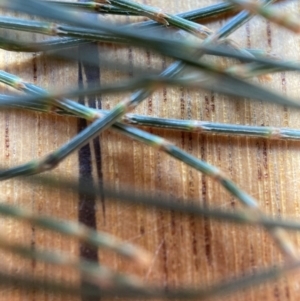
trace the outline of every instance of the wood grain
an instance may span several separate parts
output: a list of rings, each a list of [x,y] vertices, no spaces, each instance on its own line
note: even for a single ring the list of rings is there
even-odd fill
[[[152,254],[152,263],[148,269],[141,269],[113,254],[99,251],[99,261],[119,270],[137,274],[146,281],[168,286],[193,285],[197,287],[212,284],[222,280],[250,273],[282,261],[281,255],[272,241],[264,231],[256,227],[239,226],[149,209],[143,209],[111,202],[107,198],[96,206],[97,229],[109,232],[125,240],[142,246]],[[242,188],[257,199],[263,211],[270,215],[296,218],[300,216],[298,195],[300,172],[299,142],[288,142],[251,138],[184,133],[164,130],[147,129],[169,140],[188,152],[218,167],[226,173]],[[101,148],[101,166],[102,182],[112,185],[117,189],[130,186],[137,191],[164,191],[171,196],[197,200],[202,203],[228,209],[241,207],[236,200],[221,188],[219,184],[164,154],[120,135],[108,129],[99,139]],[[168,88],[156,92],[137,108],[136,112],[154,116],[255,125],[300,128],[299,114],[297,110],[238,99],[200,90],[191,90],[180,88]],[[0,151],[1,164],[5,166],[15,166],[31,159],[41,157],[61,145],[77,133],[78,123],[77,119],[15,110],[0,111],[0,135],[3,144]],[[45,59],[39,55],[15,53],[1,51],[0,68],[16,74],[26,80],[48,89],[78,86],[78,64]],[[58,189],[50,191],[43,186],[32,186],[16,180],[1,182],[1,201],[28,208],[40,214],[45,214],[71,220],[78,220],[79,195],[72,196]],[[246,47],[266,49],[288,59],[300,60],[300,38],[289,32],[260,18],[256,17],[231,36],[233,40]],[[12,239],[35,247],[60,249],[77,256],[79,252],[79,245],[72,240],[6,219],[0,218],[0,230]],[[293,274],[280,280],[221,298],[224,300],[296,300],[300,293],[297,275]],[[72,271],[64,270],[39,263],[25,261],[6,253],[1,253],[0,267],[5,270],[58,279],[79,280],[78,276]],[[284,72],[256,80],[264,86],[299,99],[298,74]],[[138,52],[130,48],[120,49],[116,46],[110,46],[111,55],[118,61],[126,58],[134,64],[141,61],[149,65],[167,66],[170,62],[147,51]],[[219,2],[212,0],[198,1],[194,0],[182,1],[144,0],[145,4],[155,5],[166,11],[176,13]],[[45,294],[25,293],[7,288],[0,291],[0,300],[68,300]],[[50,174],[72,178],[79,178],[79,167],[78,154],[73,154]],[[92,174],[95,182],[100,181],[96,166],[99,154],[91,142]],[[101,96],[102,107],[109,110],[122,98],[118,96]],[[117,80],[118,74],[100,70],[100,82]],[[280,3],[283,9],[299,13],[300,5],[298,0],[287,4]],[[228,18],[220,18],[204,24],[215,30],[224,24]],[[291,238],[299,248],[300,236],[291,232]]]

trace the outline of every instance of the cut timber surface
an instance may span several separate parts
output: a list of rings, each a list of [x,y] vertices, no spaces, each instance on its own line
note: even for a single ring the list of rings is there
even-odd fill
[[[282,256],[265,231],[257,227],[238,226],[214,221],[115,203],[105,199],[96,204],[95,217],[93,201],[83,196],[71,195],[59,189],[50,190],[40,185],[33,186],[18,180],[11,180],[1,183],[1,201],[27,208],[39,214],[44,214],[75,221],[80,220],[92,226],[95,222],[98,230],[105,231],[125,240],[143,247],[152,254],[151,268],[141,269],[113,254],[101,251],[97,254],[71,239],[6,219],[0,219],[0,231],[13,240],[34,247],[60,249],[75,256],[84,255],[110,266],[118,270],[139,275],[143,280],[170,287],[183,285],[201,287],[266,268],[282,261]],[[92,176],[96,184],[102,181],[119,189],[131,186],[137,191],[162,191],[171,196],[196,200],[207,205],[217,206],[224,209],[240,208],[239,204],[219,184],[161,152],[133,141],[107,129],[99,139],[100,144],[93,142],[81,152],[72,155],[50,173],[72,179]],[[166,130],[148,129],[171,141],[186,151],[218,167],[242,188],[257,199],[263,212],[269,215],[299,218],[300,156],[300,143],[239,137],[184,133]],[[276,106],[232,98],[201,90],[190,91],[182,88],[170,88],[157,91],[139,106],[136,112],[153,116],[253,125],[300,128],[299,111]],[[54,150],[76,134],[84,125],[74,118],[16,110],[5,110],[0,112],[1,166],[14,166],[45,155]],[[2,69],[15,74],[27,81],[48,89],[59,89],[78,86],[78,63],[68,63],[43,57],[37,54],[25,54],[1,51],[0,62]],[[244,47],[264,49],[290,60],[300,60],[300,37],[262,19],[257,16],[232,35],[232,39]],[[295,273],[275,282],[264,284],[235,294],[219,297],[223,300],[270,301],[298,300],[300,293],[298,277]],[[5,271],[73,281],[78,281],[78,275],[71,271],[31,261],[26,261],[1,251],[0,267]],[[299,74],[283,72],[257,79],[260,84],[299,100]],[[126,58],[133,63],[143,61],[148,65],[168,66],[171,62],[146,51],[135,52],[131,47],[125,49],[110,45],[112,54],[116,61]],[[177,13],[219,2],[214,0],[188,1],[143,0],[144,3],[162,8],[166,12]],[[47,294],[26,293],[8,288],[0,288],[0,300],[70,300]],[[102,96],[101,100],[103,109],[111,109],[123,96]],[[100,70],[99,79],[102,83],[117,79],[118,74]],[[204,21],[206,25],[215,30],[227,21],[228,17]],[[284,8],[300,13],[300,1],[279,4]],[[291,232],[290,236],[296,246],[300,246],[300,236]],[[88,76],[82,68],[83,82],[88,81]]]

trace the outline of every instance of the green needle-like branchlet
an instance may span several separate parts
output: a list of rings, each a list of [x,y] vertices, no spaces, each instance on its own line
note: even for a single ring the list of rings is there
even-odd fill
[[[39,250],[34,248],[10,241],[2,235],[0,237],[0,249],[4,250],[7,252],[18,255],[24,258],[30,259],[54,265],[58,265],[67,268],[71,268],[80,271],[84,276],[87,279],[91,282],[101,287],[118,287],[141,288],[142,284],[140,280],[132,276],[115,272],[102,264],[99,265],[93,262],[82,259],[73,258],[68,254],[60,252],[47,250]]]
[[[58,50],[69,48],[80,45],[90,43],[90,41],[81,39],[69,38],[53,38],[49,39],[39,42],[29,42],[27,43],[15,41],[6,38],[0,37],[0,48],[8,51],[25,52],[42,52]]]
[[[84,145],[102,131],[113,124],[128,111],[133,109],[142,101],[151,94],[152,90],[139,90],[120,103],[112,110],[102,118],[97,120],[91,125],[84,130],[55,152],[47,156],[40,161],[35,161],[13,168],[2,173],[1,177],[5,179],[13,176],[36,173],[51,169],[72,152]],[[144,137],[140,137],[145,142],[149,142],[153,145],[158,145],[163,148],[166,152],[219,181],[223,186],[247,206],[253,207],[257,207],[256,201],[236,187],[233,183],[220,173],[219,170],[202,161],[198,161],[189,155],[170,145],[159,138],[152,137],[148,139],[149,135],[144,132]],[[204,46],[208,45],[221,37],[223,38],[250,18],[250,15],[243,12],[231,22],[209,37],[204,42]],[[292,246],[287,239],[278,228],[267,228],[285,254],[292,258],[296,256]],[[161,74],[170,77],[176,76],[184,69],[185,65],[180,61],[173,64]],[[202,50],[195,55],[196,59],[203,54]],[[54,17],[55,10],[50,10],[50,16]],[[71,15],[69,15],[67,20],[71,20]],[[33,5],[36,1],[31,0]],[[82,23],[88,25],[87,21]],[[267,3],[272,1],[264,1]]]
[[[100,290],[96,287],[92,287],[88,289],[75,287],[74,285],[63,284],[50,280],[42,280],[35,277],[21,276],[22,275],[15,276],[1,272],[0,273],[0,284],[6,287],[16,287],[25,291],[32,291],[33,288],[39,292],[47,292],[77,296],[79,295],[87,297],[125,297],[133,299],[134,298],[158,298],[171,300],[175,299],[202,300],[209,298],[220,296],[223,297],[227,294],[241,289],[245,289],[252,286],[261,284],[263,282],[269,280],[276,279],[290,271],[297,269],[300,265],[299,261],[293,261],[278,267],[273,267],[266,270],[244,275],[236,279],[223,281],[207,288],[174,288],[166,290],[162,288],[151,285],[147,286],[147,288],[132,288],[127,287],[103,288]]]
[[[166,129],[219,135],[235,135],[247,137],[250,136],[273,140],[291,140],[300,141],[300,130],[298,129],[274,127],[242,125],[238,124],[217,123],[205,121],[193,120],[171,119],[132,114],[127,114],[123,117],[122,121],[129,124],[150,127],[162,128]],[[4,95],[0,95],[0,107],[17,108],[28,110],[32,110],[47,113],[55,113],[61,115],[74,116],[84,118],[88,120],[93,120],[104,113],[103,111],[92,110],[73,101],[69,107],[69,111],[63,109],[62,103],[57,103],[57,108],[51,107],[49,103],[45,104],[41,103],[25,102],[20,99],[19,103],[14,105],[15,97]],[[69,100],[65,100],[64,104],[70,104]]]
[[[288,13],[284,13],[272,7],[265,7],[259,3],[255,1],[249,0],[227,0],[227,1],[237,5],[243,9],[249,10],[250,12],[254,14],[258,14],[273,22],[290,30],[296,33],[300,33],[300,25],[299,16],[295,16],[294,14]]]
[[[66,1],[46,0],[47,3],[50,4],[60,5],[69,9],[73,9],[77,11],[85,11],[89,12],[106,14],[121,15],[126,15],[124,16],[133,15],[137,15],[136,13],[131,11],[125,10],[112,6],[112,5],[99,2],[92,1],[82,2],[77,2],[73,1],[67,2]]]
[[[0,48],[7,50],[14,51],[24,51],[29,52],[48,51],[66,48],[73,46],[77,46],[84,43],[85,45],[88,41],[81,39],[77,38],[70,38],[52,39],[48,41],[39,42],[35,42],[23,44],[18,41],[14,41],[2,38],[0,40]],[[221,3],[206,7],[197,9],[182,13],[178,14],[177,16],[191,21],[198,20],[212,16],[218,15],[226,12],[232,9],[232,6],[225,3]],[[130,42],[107,33],[102,35],[98,34],[97,38],[101,41],[105,41],[117,43],[130,43]],[[90,5],[89,3],[73,2],[63,2],[55,1],[55,4],[60,4],[67,7],[72,6],[86,7]],[[138,24],[139,28],[148,29],[159,26],[158,22],[149,21],[145,21]],[[28,20],[21,21],[18,18],[15,23],[19,25],[19,30],[26,30],[27,26],[29,25]],[[8,26],[4,18],[0,23],[3,26]],[[103,5],[98,3],[91,2],[96,5]],[[25,26],[20,26],[22,21]],[[11,17],[10,22],[14,21]],[[52,1],[46,1],[51,3]]]
[[[203,133],[219,134],[230,135],[239,135],[246,136],[259,137],[268,139],[281,140],[300,140],[300,129],[281,128],[271,127],[256,126],[252,126],[233,124],[216,123],[204,121],[171,119],[153,117],[149,116],[145,116],[133,114],[127,114],[124,119],[124,121],[134,125],[138,125],[154,127],[160,127],[168,129],[176,130],[180,130],[192,132]]]
[[[187,31],[203,39],[207,37],[208,35],[213,34],[211,30],[205,26],[198,24],[182,18],[178,16],[163,12],[162,10],[148,5],[140,4],[130,0],[109,0],[109,2],[115,6],[134,12],[141,15],[144,15],[164,25],[172,25],[176,27]]]
[[[117,84],[50,93],[11,74],[0,71],[0,81],[26,93],[23,98],[10,95],[0,95],[0,106],[27,108],[49,112],[53,111],[92,120],[93,123],[60,148],[42,159],[6,170],[0,171],[0,179],[6,179],[17,176],[39,173],[53,168],[71,153],[87,143],[105,129],[109,127],[145,144],[155,147],[217,181],[246,207],[242,211],[229,212],[180,202],[170,202],[163,199],[150,199],[145,196],[127,195],[114,191],[95,191],[91,188],[69,186],[72,190],[85,191],[86,196],[91,193],[123,199],[127,197],[127,201],[169,210],[239,223],[246,223],[264,227],[272,236],[282,251],[293,262],[282,267],[224,283],[203,290],[187,289],[171,289],[167,291],[150,286],[142,287],[139,281],[113,272],[102,266],[83,260],[74,260],[63,254],[59,254],[53,251],[43,251],[12,243],[0,237],[0,247],[19,255],[51,263],[76,268],[96,286],[94,290],[86,291],[82,288],[40,282],[36,279],[27,279],[28,286],[39,284],[38,288],[67,293],[101,295],[161,298],[188,298],[200,300],[240,289],[280,275],[289,270],[298,267],[297,255],[293,246],[282,229],[300,230],[300,225],[296,222],[269,218],[259,210],[257,201],[241,189],[217,168],[187,153],[162,138],[133,127],[133,124],[162,127],[183,130],[224,134],[250,135],[274,139],[300,139],[300,130],[233,125],[186,120],[166,119],[126,114],[137,106],[155,90],[163,85],[172,84],[191,87],[196,84],[200,87],[222,93],[299,107],[297,102],[247,82],[245,78],[272,72],[287,70],[300,70],[299,64],[275,60],[266,55],[238,47],[226,37],[251,18],[252,14],[244,11],[240,13],[215,33],[192,21],[201,16],[209,16],[227,11],[237,6],[225,3],[174,16],[153,7],[128,0],[115,0],[83,3],[27,0],[26,5],[19,0],[12,1],[0,0],[0,6],[54,20],[53,23],[15,18],[0,18],[0,27],[10,29],[33,32],[63,37],[49,41],[26,43],[12,40],[9,36],[0,39],[0,48],[16,51],[55,51],[51,55],[59,55],[59,49],[81,45],[93,41],[129,43],[135,46],[151,49],[178,60],[159,75],[144,75]],[[28,222],[34,226],[48,229],[67,235],[98,247],[103,247],[143,263],[150,261],[147,253],[126,243],[120,242],[113,237],[87,228],[79,224],[35,215],[22,209],[0,203],[0,214]],[[64,97],[87,96],[93,94],[125,91],[125,89],[139,89],[121,102],[110,111],[102,111],[89,108]],[[105,13],[142,15],[147,16],[161,23],[150,21],[124,26],[120,26],[100,21],[91,22],[85,15],[78,19],[75,14],[83,10]],[[241,7],[251,10],[245,5],[254,5],[257,13],[264,15],[269,19],[294,28],[297,22],[287,21],[266,6],[274,1],[266,0],[255,3],[245,0],[231,0],[233,4],[240,3]],[[195,42],[186,39],[171,39],[167,37],[169,29],[144,30],[167,25],[173,25],[204,39],[202,44],[197,38]],[[222,70],[212,63],[206,63],[201,59],[204,54],[235,58],[243,63]],[[24,285],[26,279],[19,279],[8,276],[4,280],[11,285]],[[112,286],[121,286],[120,290],[100,290],[96,287],[103,282]],[[132,124],[126,126],[122,121]],[[45,185],[51,185],[49,180]]]
[[[216,220],[242,224],[269,227],[279,227],[291,231],[300,231],[300,223],[296,220],[292,220],[276,217],[276,218],[264,215],[255,214],[246,208],[239,210],[230,211],[217,208],[210,206],[199,204],[199,200],[191,199],[183,199],[171,197],[161,192],[157,194],[142,192],[132,192],[133,190],[130,186],[117,191],[107,185],[100,188],[94,187],[68,180],[61,176],[58,181],[51,176],[43,175],[26,177],[19,178],[22,181],[37,186],[42,184],[43,185],[50,188],[58,187],[66,191],[70,191],[82,193],[88,196],[104,196],[108,201],[111,200],[132,205],[138,205],[147,208],[155,208],[160,210],[169,211],[179,214],[185,214],[190,216],[211,218]],[[100,202],[100,198],[96,199]]]
[[[23,44],[19,43],[19,45],[1,37],[0,40],[0,48],[7,50],[14,51],[23,51],[30,52],[56,50],[58,49],[67,48],[74,45],[78,45],[84,43],[88,43],[85,40],[72,38],[52,39],[48,41],[39,42],[35,42]],[[198,20],[209,17],[219,15],[233,9],[233,6],[226,3],[219,3],[221,4],[212,5],[207,7],[201,8],[178,14],[177,16],[191,21]],[[65,2],[55,1],[54,0],[55,4],[60,4],[67,7],[86,8],[91,7],[89,2],[85,3],[79,2]],[[104,42],[124,43],[129,42],[125,39],[122,39],[107,33],[102,36]],[[137,24],[138,27],[144,29],[149,29],[155,27],[160,26],[157,22],[151,21],[145,21]],[[97,6],[105,7],[107,5],[94,2],[91,2]],[[50,3],[54,1],[45,1]],[[21,21],[18,18],[17,23]]]
[[[79,223],[64,220],[60,220],[46,216],[36,215],[24,209],[3,203],[0,203],[0,215],[10,217],[22,221],[27,222],[34,226],[50,230],[71,237],[78,239],[82,242],[101,248],[108,249],[128,258],[140,264],[147,265],[149,262],[149,254],[145,251],[128,243],[123,242],[108,234],[103,232],[98,232]]]
[[[113,123],[113,127],[126,135],[149,145],[156,147],[199,171],[215,179],[227,190],[245,205],[250,208],[249,215],[254,214],[254,215],[261,214],[258,209],[257,201],[241,190],[215,167],[192,156],[161,138],[138,129],[124,125],[120,123]],[[17,176],[41,172],[45,170],[53,168],[55,164],[62,160],[67,152],[70,151],[70,146],[78,141],[86,139],[86,135],[91,135],[91,126],[101,124],[106,117],[102,117],[93,124],[84,130],[72,140],[58,150],[39,161],[33,161],[23,165],[0,172],[0,179],[5,179]],[[295,257],[295,251],[283,232],[278,228],[271,228],[267,227],[274,237],[277,242],[285,253],[291,257]],[[7,83],[13,86],[24,87],[24,91],[38,94],[45,95],[45,91],[33,85],[23,83],[17,78],[11,79],[10,75],[7,75]],[[74,105],[75,109],[72,108],[72,101],[67,100],[68,102],[62,101],[60,106],[66,110],[79,111],[80,109],[78,105]],[[124,110],[124,103],[122,103],[114,109],[114,116],[110,112],[103,115],[113,117]],[[97,116],[97,111],[92,109],[84,109],[82,117],[86,116],[86,110],[90,110],[90,115]],[[141,97],[141,92],[137,92],[137,97]]]

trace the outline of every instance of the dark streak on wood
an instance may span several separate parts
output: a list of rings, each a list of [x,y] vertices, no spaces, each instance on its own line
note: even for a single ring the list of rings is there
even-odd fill
[[[287,89],[286,74],[285,72],[281,72],[281,80],[282,92],[285,94],[287,94]],[[285,106],[283,107],[284,113],[284,122],[283,127],[289,127],[289,111],[287,106]]]
[[[279,289],[277,285],[274,287],[273,295],[274,293],[274,297],[275,299],[273,300],[277,300],[280,301],[281,300],[280,295]]]
[[[205,100],[205,116],[208,117],[209,117],[209,100],[207,95],[206,94],[204,98]]]
[[[259,181],[263,179],[262,173],[261,159],[260,156],[261,148],[260,143],[259,141],[256,142],[257,154],[257,176]]]
[[[129,67],[129,71],[128,73],[129,77],[133,77],[133,51],[131,47],[129,47],[128,52],[128,57]]]
[[[191,242],[193,254],[193,261],[196,273],[197,272],[198,272],[200,268],[199,264],[198,255],[199,257],[198,246],[198,237],[199,233],[197,233],[196,226],[196,218],[193,216],[192,215],[189,219],[190,228]]]
[[[164,283],[163,284],[165,288],[167,288],[168,280],[169,277],[168,272],[168,256],[166,242],[165,236],[163,239],[162,248],[163,267],[164,281]]]
[[[212,241],[211,242],[212,237],[212,232],[210,222],[207,218],[204,218],[203,221],[204,238],[205,248],[205,253],[208,264],[210,264],[211,266],[212,260],[212,249],[211,247]],[[203,175],[202,177],[201,184],[201,199],[203,203],[204,206],[208,205],[207,202],[207,177]],[[206,149],[205,147],[207,143],[206,138],[203,134],[200,138],[201,152],[201,160],[205,161],[206,159]]]
[[[37,80],[37,61],[36,54],[33,54],[33,60],[32,58],[33,68],[33,78],[35,84]]]
[[[96,196],[87,195],[83,193],[79,193],[79,207],[78,218],[80,222],[92,228],[96,228],[96,217],[95,208]],[[92,174],[91,150],[89,143],[79,150],[79,185],[83,184],[84,185],[94,186]],[[98,249],[89,245],[82,243],[80,246],[80,256],[89,260],[98,262]],[[78,119],[78,131],[83,130],[87,126],[87,122],[83,119]],[[78,81],[79,87],[83,87],[82,67],[79,62],[79,76]],[[87,288],[91,286],[91,284],[87,283],[82,278],[82,287]],[[93,299],[82,297],[82,301],[92,301]],[[84,98],[80,98],[79,101],[80,103],[84,103]]]
[[[271,50],[272,46],[272,38],[271,25],[269,21],[267,21],[267,29],[266,27],[267,31],[267,41],[268,47],[269,49],[267,50]]]
[[[9,114],[5,114],[5,155],[6,159],[9,159],[10,155],[10,151],[9,150],[10,146],[9,129]]]
[[[211,95],[211,110],[214,114],[215,110],[215,93],[212,92]]]
[[[153,111],[153,99],[151,94],[148,98],[148,109],[147,113],[148,115],[152,115]],[[146,64],[148,69],[149,67],[149,71],[151,67],[151,53],[150,51],[146,51]]]
[[[95,165],[98,178],[97,184],[99,188],[102,188],[103,184],[102,158],[101,146],[99,138],[93,139],[93,144],[95,156]],[[100,69],[99,65],[94,65],[82,64],[86,78],[87,82],[87,87],[93,86],[96,83],[100,83]],[[88,48],[88,52],[91,57],[93,57],[95,62],[99,61],[98,48],[97,44],[85,45],[85,49]],[[102,108],[101,99],[97,99],[94,95],[88,97],[88,103],[89,107],[100,109]],[[105,208],[104,195],[100,195],[100,199],[102,206],[103,217],[105,220]]]
[[[285,291],[286,299],[288,300],[292,299],[290,297],[290,290],[288,285],[285,286]]]
[[[35,238],[35,227],[32,226],[31,229],[31,237],[30,246],[32,250],[34,250],[36,245]],[[31,263],[32,270],[34,270],[36,266],[36,261],[37,260],[33,259],[32,258]]]
[[[258,173],[258,180],[262,180],[268,178],[268,155],[269,147],[266,141],[257,141],[256,145],[257,149]]]
[[[263,141],[263,165],[266,171],[265,172],[264,177],[266,178],[268,175],[268,154],[269,148],[267,142],[268,141]]]
[[[37,81],[37,58],[35,53],[33,54],[32,63],[33,81],[35,84]],[[33,250],[37,249],[36,248],[36,240],[35,242],[36,236],[36,229],[33,225],[31,228],[31,233],[30,248]],[[31,266],[32,272],[33,274],[36,268],[36,259],[32,259],[31,262]],[[36,292],[33,288],[32,293],[32,301],[36,300],[35,299]],[[36,116],[38,124],[37,125],[39,130],[40,127],[39,118],[40,117]],[[33,198],[33,206],[35,205],[35,201]]]
[[[87,64],[79,61],[78,76],[78,85],[80,89],[84,87],[83,73],[84,72],[87,87],[91,86],[100,81],[100,71],[99,62],[98,47],[96,43],[92,43],[78,48],[79,58],[87,53],[92,57],[95,64]],[[90,227],[95,229],[97,228],[96,213],[96,196],[91,195],[79,194],[79,207],[78,218],[80,222]],[[93,187],[95,184],[92,173],[93,168],[92,163],[92,158],[90,144],[87,144],[79,150],[79,185],[82,184]],[[102,161],[101,154],[101,147],[99,139],[95,138],[93,141],[93,145],[96,159],[95,165],[98,178],[98,183],[101,187],[103,184]],[[80,244],[80,256],[91,261],[99,262],[98,253],[98,248],[96,248],[86,244]],[[91,95],[88,99],[88,105],[91,107],[96,108],[96,97]],[[83,130],[87,125],[86,120],[80,119],[78,121],[78,131]],[[89,283],[82,279],[81,284],[84,289],[95,288],[95,285]],[[95,301],[100,299],[98,298],[89,298],[81,296],[81,301]],[[103,214],[105,217],[105,210],[104,197],[102,196],[101,198]],[[85,100],[83,97],[79,99],[80,104],[85,104]]]

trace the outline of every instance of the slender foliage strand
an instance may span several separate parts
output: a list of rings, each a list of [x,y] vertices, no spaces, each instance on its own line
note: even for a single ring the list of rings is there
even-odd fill
[[[17,243],[12,242],[2,235],[0,237],[0,249],[4,250],[13,254],[19,255],[21,257],[60,266],[64,268],[70,268],[74,270],[77,270],[82,273],[89,281],[94,283],[101,287],[126,287],[135,289],[138,288],[142,288],[142,284],[140,280],[135,277],[128,275],[115,272],[101,263],[101,266],[93,262],[86,260],[73,258],[68,254],[60,252],[47,250],[40,250]]]
[[[177,60],[162,72],[136,67],[136,77],[119,83],[90,85],[86,88],[49,92],[35,85],[25,82],[15,75],[0,70],[0,82],[21,91],[27,95],[0,95],[0,108],[10,107],[46,112],[54,112],[82,118],[93,122],[57,150],[43,158],[4,170],[0,170],[0,179],[5,180],[14,177],[31,175],[52,169],[73,152],[110,127],[127,136],[150,146],[155,147],[216,181],[244,205],[242,210],[226,211],[201,205],[198,200],[173,200],[161,193],[146,194],[112,190],[105,185],[99,188],[66,181],[61,177],[58,183],[51,178],[43,176],[21,178],[33,185],[44,185],[50,187],[59,187],[87,195],[99,196],[165,210],[242,224],[261,226],[270,234],[289,261],[281,266],[241,277],[204,288],[160,288],[148,283],[145,287],[138,278],[112,271],[104,265],[99,265],[83,259],[78,259],[54,250],[42,250],[11,242],[4,235],[0,237],[0,248],[23,257],[74,269],[84,276],[83,280],[93,285],[90,290],[67,283],[59,284],[49,280],[42,281],[35,278],[9,275],[0,272],[0,284],[19,287],[25,290],[34,288],[38,291],[85,296],[106,296],[140,298],[193,299],[201,300],[225,294],[275,278],[299,266],[298,254],[284,230],[300,231],[300,225],[297,221],[267,217],[258,207],[258,201],[241,189],[216,167],[191,155],[164,139],[135,127],[134,125],[158,127],[188,131],[253,136],[271,139],[287,139],[300,140],[300,130],[290,129],[226,124],[187,120],[166,119],[128,114],[157,89],[165,85],[173,85],[207,89],[226,94],[299,108],[299,102],[251,83],[247,78],[282,71],[300,71],[300,63],[281,60],[263,51],[243,48],[227,37],[257,14],[296,32],[300,31],[299,21],[292,15],[285,15],[268,6],[273,0],[252,1],[248,0],[233,0],[175,15],[155,7],[131,0],[106,0],[95,2],[75,2],[26,0],[26,6],[22,0],[0,0],[0,7],[30,14],[30,19],[0,16],[0,28],[10,30],[0,37],[0,48],[11,51],[42,52],[49,56],[64,57],[73,60],[78,61],[77,47],[83,50],[90,42],[122,43],[147,50],[151,50]],[[78,223],[37,215],[16,206],[0,203],[0,215],[29,223],[34,227],[47,229],[73,238],[96,247],[105,248],[143,264],[149,264],[149,254],[143,250],[103,232],[97,232]],[[129,97],[125,98],[109,111],[93,109],[67,98],[128,91],[135,90]],[[102,19],[89,18],[88,14],[81,12],[88,12],[130,16],[135,15],[146,16],[153,20],[132,24],[122,25]],[[199,19],[246,8],[215,32],[194,21]],[[99,62],[86,51],[84,60],[91,66],[117,68],[126,73],[133,67],[125,62],[117,66],[102,51]],[[42,41],[18,41],[11,34],[11,30],[30,32],[54,36],[55,38]],[[208,55],[229,58],[234,62],[230,67],[223,68],[205,59]],[[174,32],[169,29],[169,25],[183,30]],[[191,40],[190,33],[197,38]]]
[[[110,235],[102,232],[98,232],[79,223],[47,217],[47,216],[36,215],[27,210],[3,203],[0,203],[0,215],[10,217],[18,220],[27,222],[37,227],[39,227],[60,233],[64,235],[76,238],[83,242],[90,244],[94,246],[103,248],[117,252],[117,253],[133,260],[138,263],[146,265],[149,263],[149,254],[143,250],[128,243],[122,242]]]
[[[168,25],[170,24],[177,27],[192,33],[193,34],[200,37],[200,38],[205,39],[208,35],[213,34],[211,30],[205,26],[198,24],[182,18],[179,16],[172,15],[168,13],[163,12],[161,9],[149,6],[149,5],[140,4],[131,0],[110,0],[109,2],[117,7],[119,7],[127,10],[132,11],[138,14],[144,15],[164,25]]]
[[[113,109],[107,114],[97,120],[68,142],[57,150],[41,160],[33,161],[10,169],[0,174],[1,179],[5,179],[21,175],[39,173],[53,168],[75,150],[81,147],[101,132],[112,125],[128,111],[133,109],[147,97],[152,94],[152,89],[139,90],[133,93],[129,98],[122,101]],[[252,198],[241,190],[214,167],[185,153],[156,137],[148,138],[150,134],[141,133],[144,137],[141,138],[144,142],[151,141],[152,144],[161,146],[165,151],[202,172],[218,180],[222,185],[245,205],[251,207],[257,207],[257,202]],[[209,36],[204,42],[205,46],[209,45],[218,38],[223,38],[251,18],[250,14],[244,14],[242,11],[235,19],[224,26],[215,33]],[[296,253],[291,244],[287,238],[280,229],[274,228],[267,229],[285,254],[291,258],[295,258]],[[161,74],[163,76],[173,77],[178,75],[186,66],[180,61],[174,63]],[[55,18],[56,9],[48,6],[49,10],[47,13],[48,17]],[[46,7],[40,7],[40,3],[36,3],[34,0],[29,0],[34,7],[44,9]],[[17,0],[13,7],[25,12],[27,9],[20,7]],[[193,59],[203,56],[203,51],[198,51],[193,57]],[[71,14],[65,13],[66,21],[72,22]],[[89,22],[85,21],[80,23],[90,27]],[[238,87],[243,90],[241,80]],[[38,11],[38,14],[43,16],[45,14]],[[98,29],[107,27],[100,25]],[[272,3],[270,0],[264,3]],[[236,78],[228,78],[230,79],[237,80]],[[7,2],[6,6],[11,6]],[[222,77],[223,81],[227,78]],[[247,90],[252,95],[251,91]]]
[[[71,2],[51,0],[46,0],[47,3],[50,4],[60,5],[69,9],[73,9],[76,11],[85,11],[89,12],[105,14],[122,15],[128,16],[131,15],[136,15],[138,14],[132,11],[126,10],[125,10],[112,6],[113,5],[97,2],[92,1],[82,2],[75,2],[73,1]]]
[[[295,16],[294,14],[288,13],[284,13],[272,7],[265,7],[261,5],[261,4],[251,0],[226,0],[228,1],[235,4],[239,6],[243,9],[249,10],[250,12],[254,14],[258,14],[277,24],[297,33],[300,33],[300,25],[299,16]]]
[[[213,166],[186,153],[162,138],[156,136],[132,127],[126,126],[120,123],[116,123],[111,126],[126,135],[151,146],[156,147],[188,165],[218,181],[221,185],[246,206],[250,208],[249,214],[262,215],[258,208],[258,204],[256,200],[240,189],[218,169]],[[70,144],[74,143],[74,139],[72,140],[58,150],[50,154],[41,160],[36,160],[2,172],[0,170],[0,179],[6,179],[17,176],[22,175],[39,173],[46,170],[51,169],[59,162],[60,162],[65,154],[70,151]],[[271,228],[267,227],[266,229],[270,232],[285,254],[293,258],[296,256],[296,252],[289,241],[286,235],[278,228]],[[6,84],[7,83],[13,86],[22,87],[26,92],[45,95],[45,92],[39,88],[29,84],[23,83],[17,78],[13,78],[8,74],[3,74],[7,76]],[[72,112],[79,110],[78,105],[73,105],[72,101],[66,100],[61,102],[59,106]],[[90,135],[89,127],[84,130],[77,137],[83,141],[86,139],[86,135]],[[93,124],[101,122],[105,117],[100,118]],[[94,115],[98,114],[95,110],[90,109],[92,115],[94,110]],[[104,114],[104,116],[109,116],[111,112]],[[86,115],[85,109],[82,118]],[[116,109],[116,115],[118,112]]]

